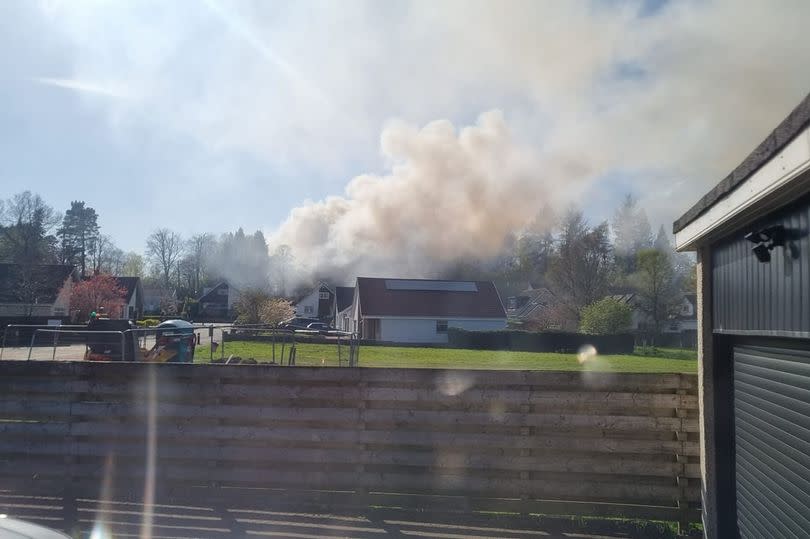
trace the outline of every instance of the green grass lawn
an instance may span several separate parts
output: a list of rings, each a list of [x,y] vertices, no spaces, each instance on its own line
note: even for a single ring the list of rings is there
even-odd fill
[[[360,348],[359,365],[365,367],[457,368],[476,369],[500,369],[578,371],[584,370],[622,372],[695,373],[697,369],[694,351],[673,349],[639,350],[631,355],[612,355],[598,356],[581,363],[575,354],[498,351],[432,348],[366,346]],[[329,344],[317,344],[299,343],[296,347],[296,366],[338,366],[337,346]],[[273,357],[270,343],[248,342],[225,342],[225,359],[232,354],[244,358],[253,358],[260,362],[268,361]],[[199,346],[195,353],[195,362],[207,362],[210,354],[208,346]],[[348,348],[342,345],[341,352],[345,363],[348,356]],[[276,344],[276,359],[280,359],[281,347]],[[216,358],[221,356],[221,350],[217,350]]]

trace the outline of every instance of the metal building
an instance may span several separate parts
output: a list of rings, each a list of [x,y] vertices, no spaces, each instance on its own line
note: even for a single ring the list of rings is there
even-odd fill
[[[714,538],[808,537],[810,529],[810,95],[734,170],[674,224],[678,250],[698,252],[698,328],[703,512],[706,537]]]

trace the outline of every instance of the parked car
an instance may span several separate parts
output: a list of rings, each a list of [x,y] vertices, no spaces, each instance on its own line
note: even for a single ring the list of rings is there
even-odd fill
[[[335,330],[326,324],[322,322],[314,322],[307,325],[307,330],[312,331],[316,331],[322,335],[327,335],[332,334]]]
[[[295,317],[279,324],[279,328],[285,329],[300,330],[307,329],[310,324],[315,323],[320,323],[320,320],[313,318],[299,317]]]

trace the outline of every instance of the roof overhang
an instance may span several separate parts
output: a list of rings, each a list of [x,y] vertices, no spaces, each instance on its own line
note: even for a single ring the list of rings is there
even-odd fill
[[[676,247],[679,251],[695,250],[698,246],[710,243],[786,204],[808,191],[810,179],[810,95],[809,93],[772,132],[728,175],[673,224]]]
[[[680,251],[695,250],[699,245],[708,243],[727,234],[792,201],[810,188],[810,128],[805,128],[785,146],[766,161],[752,174],[742,181],[732,190],[675,233],[676,248]]]

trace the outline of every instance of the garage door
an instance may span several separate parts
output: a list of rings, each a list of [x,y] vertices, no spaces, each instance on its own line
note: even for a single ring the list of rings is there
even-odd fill
[[[737,519],[740,536],[744,538],[785,537],[805,538],[810,531],[810,351],[767,346],[736,346],[734,352],[735,475],[736,479]]]

